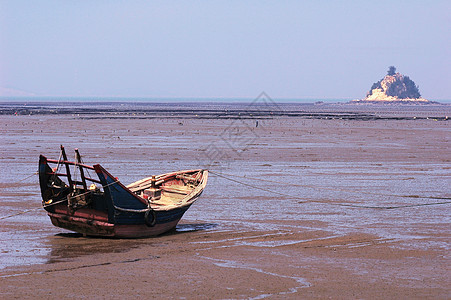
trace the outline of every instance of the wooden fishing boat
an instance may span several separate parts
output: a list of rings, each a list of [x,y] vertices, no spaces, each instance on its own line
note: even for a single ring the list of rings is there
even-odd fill
[[[148,177],[125,186],[118,179],[114,177],[99,164],[91,166],[82,163],[80,154],[76,148],[76,162],[68,161],[64,148],[61,145],[61,154],[58,160],[48,159],[41,154],[39,161],[39,177],[43,206],[52,221],[53,225],[90,236],[100,236],[124,238],[136,238],[154,236],[167,232],[175,227],[183,215],[202,193],[207,183],[208,171],[202,169],[181,171]],[[97,173],[98,179],[92,178],[89,171]],[[71,166],[74,171],[71,175]]]

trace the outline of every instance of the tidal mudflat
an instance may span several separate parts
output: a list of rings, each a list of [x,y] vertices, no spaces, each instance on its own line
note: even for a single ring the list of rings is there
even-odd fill
[[[0,118],[0,199],[0,294],[2,298],[61,297],[85,298],[94,296],[113,298],[136,297],[204,299],[357,298],[450,298],[451,184],[451,139],[450,106],[410,106],[308,105],[280,104],[274,107],[225,104],[122,105],[112,103],[109,107],[91,104],[73,105],[6,105]],[[156,238],[129,240],[88,238],[54,227],[40,206],[40,194],[36,172],[39,154],[57,158],[62,143],[68,153],[77,147],[88,164],[99,163],[126,184],[146,176],[182,169],[205,167],[211,171],[209,182],[202,197],[189,209],[175,231]],[[24,212],[13,217],[3,217]]]

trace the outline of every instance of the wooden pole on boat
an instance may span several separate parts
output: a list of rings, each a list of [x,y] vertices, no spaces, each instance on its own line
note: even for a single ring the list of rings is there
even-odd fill
[[[69,185],[72,190],[73,187],[73,182],[71,176],[69,164],[67,162],[67,156],[63,145],[60,145],[61,150],[62,154],[62,155],[66,169],[67,176]]]
[[[78,150],[78,148],[75,149],[76,155],[76,161],[79,165],[80,174],[82,182],[83,187],[86,192],[87,190],[87,186],[83,168],[80,164],[81,164],[81,156]]]

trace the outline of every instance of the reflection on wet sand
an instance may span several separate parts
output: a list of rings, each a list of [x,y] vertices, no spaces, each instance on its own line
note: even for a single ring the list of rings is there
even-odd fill
[[[48,237],[45,247],[51,250],[48,256],[47,263],[54,263],[69,260],[83,256],[92,255],[106,255],[112,253],[123,253],[143,246],[148,247],[158,247],[162,245],[159,239],[117,239],[105,237],[104,238],[84,236],[78,233],[66,232],[64,233],[59,233],[54,236]],[[185,224],[178,224],[174,230],[170,231],[162,236],[169,236],[207,230],[214,228],[219,224],[209,223],[189,223]]]
[[[216,228],[219,225],[215,223],[192,223],[188,224],[178,224],[176,227],[175,231],[172,232],[172,234],[175,234],[187,232],[193,232],[197,231],[208,230]],[[171,234],[171,232],[170,232],[166,234]]]

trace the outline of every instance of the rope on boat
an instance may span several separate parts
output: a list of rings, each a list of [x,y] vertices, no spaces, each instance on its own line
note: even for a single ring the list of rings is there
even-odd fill
[[[2,217],[0,217],[0,220],[6,219],[12,217],[27,213],[33,211],[40,209],[42,208],[40,207],[38,208],[29,209],[24,211],[23,211],[10,215]]]
[[[18,181],[20,182],[24,181],[34,176],[39,174],[39,172],[37,171],[28,176]]]
[[[125,212],[138,213],[144,213],[148,211],[150,207],[143,209],[131,209],[119,207],[115,205],[113,205],[115,209],[121,211]]]
[[[333,203],[305,198],[289,194],[282,193],[274,191],[254,185],[250,184],[231,178],[232,177],[237,177],[247,179],[266,181],[283,185],[298,186],[302,186],[302,185],[293,184],[289,184],[282,182],[275,181],[258,178],[228,174],[209,170],[210,173],[217,176],[236,183],[250,187],[256,189],[266,191],[271,193],[280,195],[296,199],[303,200],[303,202],[298,203],[305,203],[310,202],[315,203],[326,204],[336,206],[348,207],[357,208],[378,209],[383,210],[393,209],[414,207],[434,205],[449,204],[451,203],[451,201],[438,202],[430,203],[425,203],[404,205],[394,206],[372,206],[351,204],[337,203]],[[447,200],[451,200],[451,198],[443,197],[429,197],[405,196],[395,195],[379,194],[386,196],[402,197],[421,198],[440,199]],[[304,187],[317,188],[312,186],[303,186]]]
[[[338,188],[334,188],[320,187],[309,185],[304,185],[293,183],[288,184],[284,182],[277,181],[268,179],[251,177],[247,176],[243,176],[232,174],[227,174],[222,172],[210,171],[209,172],[216,175],[219,174],[226,176],[233,177],[237,177],[245,179],[251,179],[259,181],[264,181],[281,185],[285,185],[301,187],[308,188],[326,190],[358,193],[362,194],[377,195],[389,197],[409,198],[426,199],[451,200],[451,197],[422,196],[414,195],[401,195],[381,193],[373,192],[357,191],[348,189]]]

